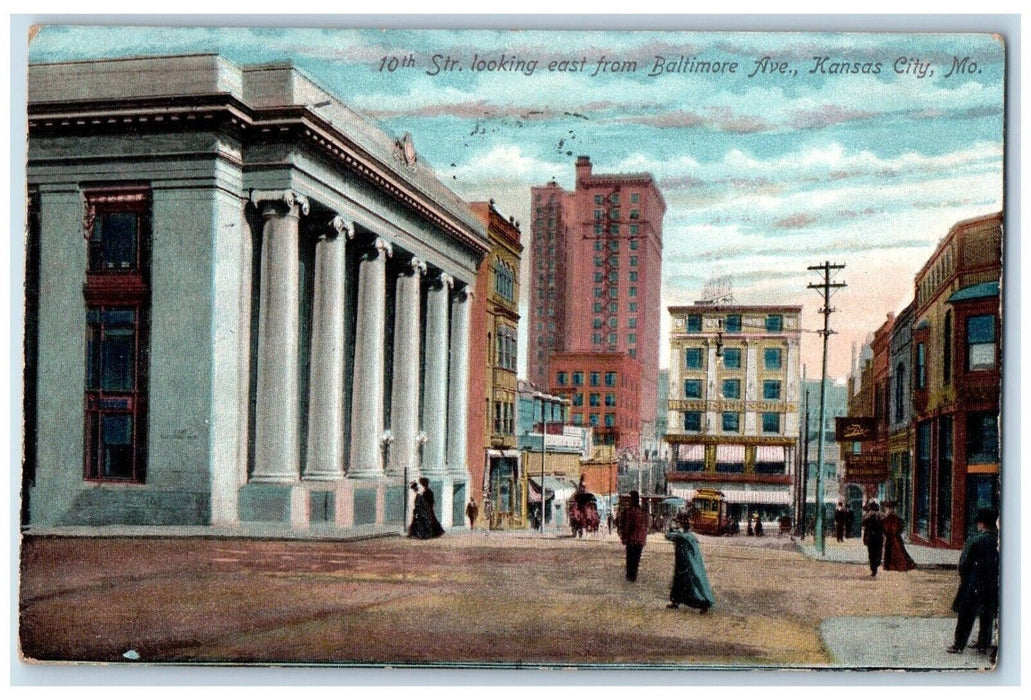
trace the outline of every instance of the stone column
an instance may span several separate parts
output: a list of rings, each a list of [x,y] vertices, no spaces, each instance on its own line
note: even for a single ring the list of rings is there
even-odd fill
[[[423,451],[421,470],[423,476],[443,477],[445,473],[446,445],[448,361],[448,309],[449,293],[453,285],[453,277],[442,272],[437,278],[431,281],[427,291],[423,404],[422,424],[428,439]]]
[[[717,387],[717,378],[718,360],[716,353],[715,343],[706,341],[705,347],[706,355],[706,404],[707,408],[705,421],[704,432],[715,433],[722,430],[722,424],[720,420],[720,415],[715,409],[717,400],[722,401],[722,387]]]
[[[347,238],[354,238],[354,226],[337,215],[329,224],[329,230],[321,235],[316,245],[310,357],[309,409],[307,456],[303,477],[309,480],[340,480],[343,476],[344,326],[345,287],[345,249]]]
[[[394,440],[390,455],[389,474],[393,476],[408,476],[409,481],[418,475],[419,391],[420,331],[420,297],[422,278],[426,271],[426,264],[414,256],[408,265],[398,276],[396,284],[392,398],[391,405],[391,430]]]
[[[348,476],[358,478],[376,477],[383,474],[383,409],[385,320],[386,258],[392,255],[392,244],[378,237],[374,244],[362,255],[359,272],[352,395],[351,446]]]
[[[261,260],[258,330],[254,469],[249,480],[255,482],[293,482],[299,477],[299,218],[310,210],[308,200],[290,191],[255,191],[251,191],[251,202],[261,209],[264,218]]]
[[[472,290],[467,285],[456,292],[451,302],[452,319],[451,324],[451,343],[449,383],[447,464],[450,475],[456,478],[465,478],[467,474],[467,457],[468,435],[469,350],[470,320]]]

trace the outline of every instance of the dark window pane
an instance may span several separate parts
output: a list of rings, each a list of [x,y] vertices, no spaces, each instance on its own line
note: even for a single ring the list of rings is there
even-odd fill
[[[967,319],[967,339],[968,343],[985,343],[994,342],[995,338],[994,323],[994,316],[988,315],[983,316],[975,316]]]
[[[700,332],[702,325],[701,320],[701,316],[697,315],[689,315],[687,319],[687,332]]]
[[[740,332],[742,328],[742,320],[740,315],[728,315],[726,319],[726,332]]]
[[[740,389],[740,380],[734,379],[731,379],[723,381],[723,394],[725,399],[739,399],[741,394]]]
[[[781,395],[781,382],[776,380],[765,380],[763,383],[763,395],[764,399],[775,400],[779,400]]]
[[[685,363],[687,368],[697,369],[702,367],[702,352],[700,348],[690,348],[685,351]]]
[[[783,330],[783,317],[779,315],[771,315],[766,318],[766,330],[769,332],[779,332]]]
[[[103,462],[103,476],[117,478],[132,478],[132,417],[128,415],[107,415],[102,418]]]
[[[684,381],[684,394],[685,398],[701,398],[701,380],[695,379],[690,379]]]
[[[777,370],[781,369],[781,350],[776,348],[768,348],[764,350],[764,361],[765,369],[770,370]]]
[[[108,391],[128,391],[133,390],[135,362],[135,344],[134,331],[130,329],[110,329],[105,332],[102,347],[102,360],[103,368],[102,389]]]
[[[90,243],[90,267],[91,271],[110,270],[128,270],[136,268],[137,215],[129,212],[118,212],[97,215]]]
[[[690,431],[699,431],[701,424],[701,412],[686,412],[684,415],[684,429]]]
[[[739,369],[741,366],[741,352],[739,348],[728,348],[723,350],[723,362],[725,368],[734,369]]]

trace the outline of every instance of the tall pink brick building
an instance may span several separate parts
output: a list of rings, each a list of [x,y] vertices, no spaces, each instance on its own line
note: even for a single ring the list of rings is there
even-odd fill
[[[642,432],[647,432],[655,421],[661,303],[662,224],[666,206],[652,176],[647,173],[594,174],[589,156],[577,158],[575,190],[567,192],[554,182],[531,188],[531,224],[528,377],[536,386],[547,387],[555,382],[547,373],[552,352],[624,353],[641,363],[639,406]]]

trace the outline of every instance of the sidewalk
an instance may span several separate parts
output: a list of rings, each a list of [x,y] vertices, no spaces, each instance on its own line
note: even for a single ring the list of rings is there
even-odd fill
[[[808,536],[805,540],[794,539],[794,546],[806,557],[814,560],[839,563],[860,564],[868,564],[868,553],[860,538],[850,538],[839,544],[832,536],[825,540],[825,553],[822,557],[818,555],[813,538]],[[906,543],[906,548],[919,568],[932,569],[957,569],[961,551],[953,549],[935,548]]]
[[[832,658],[832,667],[845,666],[858,669],[959,670],[983,670],[992,668],[991,659],[986,655],[967,648],[962,654],[949,654],[944,650],[951,644],[956,618],[882,617],[838,617],[825,619],[820,626],[820,634]]]

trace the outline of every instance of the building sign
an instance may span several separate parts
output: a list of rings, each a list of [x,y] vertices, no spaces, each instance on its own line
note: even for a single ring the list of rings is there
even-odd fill
[[[877,453],[863,453],[859,454],[850,454],[846,455],[845,481],[849,483],[866,484],[875,484],[885,482],[889,477],[889,466],[887,454]]]
[[[863,441],[867,441],[876,439],[876,432],[875,419],[872,417],[835,417],[836,430],[835,434],[836,442]]]

